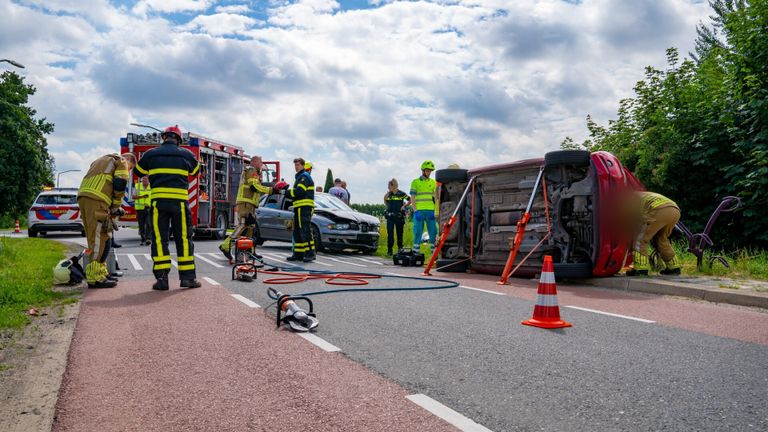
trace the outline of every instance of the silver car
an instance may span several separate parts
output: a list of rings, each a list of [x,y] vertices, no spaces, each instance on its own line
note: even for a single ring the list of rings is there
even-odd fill
[[[366,253],[373,253],[378,247],[380,222],[378,218],[356,211],[334,196],[324,193],[315,193],[315,209],[311,220],[312,224],[311,228],[317,251],[326,250],[340,251],[345,250],[357,250]],[[282,193],[267,195],[261,197],[256,213],[257,227],[254,237],[259,245],[266,240],[274,240],[290,242],[292,237],[293,212],[291,206],[292,200]]]

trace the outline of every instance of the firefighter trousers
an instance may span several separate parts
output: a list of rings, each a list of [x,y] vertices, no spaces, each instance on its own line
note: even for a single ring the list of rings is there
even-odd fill
[[[311,256],[315,254],[315,243],[312,236],[311,225],[311,220],[313,208],[308,206],[294,207],[293,238],[294,244],[293,255],[298,257]]]
[[[650,216],[651,222],[645,226],[638,239],[636,246],[636,252],[634,256],[636,262],[635,269],[642,269],[651,252],[650,247],[653,243],[653,248],[657,250],[666,267],[670,269],[679,267],[674,250],[669,240],[669,237],[673,231],[676,224],[680,218],[680,210],[675,207],[665,207],[655,210]]]
[[[88,283],[93,283],[102,281],[107,277],[108,273],[105,262],[108,255],[111,243],[112,229],[109,205],[103,201],[83,196],[77,198],[77,200],[86,235],[88,247],[88,263],[85,269],[86,279]]]
[[[233,241],[236,241],[239,237],[244,236],[250,238],[254,236],[254,231],[256,224],[256,220],[254,214],[255,206],[248,203],[237,203],[238,224],[232,234],[224,239],[220,246],[220,249],[229,251],[233,246]]]
[[[191,215],[187,201],[164,199],[152,200],[152,246],[153,272],[156,279],[167,279],[171,266],[171,259],[169,249],[169,233],[172,229],[176,247],[179,275],[181,280],[195,279],[196,275],[194,259],[194,246],[192,238],[193,228],[191,221]]]

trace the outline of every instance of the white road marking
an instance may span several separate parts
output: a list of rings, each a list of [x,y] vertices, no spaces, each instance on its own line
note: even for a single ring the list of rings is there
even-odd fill
[[[248,306],[252,308],[260,308],[260,305],[252,301],[241,295],[237,294],[231,294],[233,295],[231,296],[240,301]]]
[[[361,261],[372,263],[378,265],[384,265],[381,262],[363,258],[355,257],[350,257]]]
[[[585,308],[574,306],[567,305],[563,307],[565,307],[578,310],[590,312],[621,318],[647,323],[655,323],[655,321],[634,317],[617,314],[601,311]]]
[[[199,253],[202,255],[207,255],[211,257],[215,260],[218,260],[226,264],[224,267],[228,266],[229,265],[229,261],[224,257],[220,254],[212,253]]]
[[[171,265],[176,268],[178,268],[178,264],[175,260],[171,260]]]
[[[277,258],[278,256],[282,256],[283,255],[279,255],[270,253],[263,253],[262,251],[262,255],[267,257],[274,261],[276,261],[284,263],[290,265],[294,265],[294,263],[289,262],[282,259]]]
[[[216,267],[220,268],[224,268],[224,266],[217,263],[211,260],[204,257],[200,254],[196,254],[196,258],[197,258],[210,264]]]
[[[492,432],[491,430],[479,424],[435,400],[423,394],[416,394],[405,397],[416,404],[464,432]]]
[[[221,285],[216,281],[208,277],[203,277],[203,279],[207,281],[209,283],[213,285]]]
[[[505,296],[507,294],[488,290],[482,289],[461,285],[458,286],[461,288],[482,292],[497,295]]]
[[[332,267],[335,265],[331,264],[325,263],[320,260],[321,259],[316,258],[312,263],[314,263],[330,267]]]
[[[403,276],[403,275],[396,273],[390,272],[386,272],[386,274],[397,276]]]
[[[317,336],[313,334],[309,333],[297,333],[298,335],[311,343],[328,352],[336,352],[341,351],[341,349],[331,344]]]
[[[143,255],[147,260],[152,261],[151,255],[149,254],[143,254]]]
[[[351,265],[366,268],[364,267],[368,267],[366,265],[358,264],[342,260],[326,256],[324,256],[324,258],[342,263]]]
[[[126,254],[128,258],[135,270],[139,270],[139,271],[143,270],[143,267],[139,264],[138,260],[134,257],[134,254]]]

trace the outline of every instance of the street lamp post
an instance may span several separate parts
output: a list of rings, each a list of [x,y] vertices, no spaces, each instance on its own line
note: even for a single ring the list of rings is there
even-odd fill
[[[82,171],[78,169],[74,169],[72,170],[68,170],[57,173],[56,187],[58,190],[59,186],[59,181],[60,175],[65,173],[72,172],[77,172]]]
[[[6,62],[16,67],[21,68],[25,68],[25,66],[15,61],[8,59],[0,59],[0,63],[5,62]]]

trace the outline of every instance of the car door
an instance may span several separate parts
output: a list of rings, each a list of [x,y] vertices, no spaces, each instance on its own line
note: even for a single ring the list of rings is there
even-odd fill
[[[290,241],[291,237],[291,230],[287,228],[286,221],[292,221],[293,213],[283,208],[286,203],[283,194],[271,194],[260,200],[259,206],[256,211],[256,215],[261,238],[268,239],[286,241]]]

